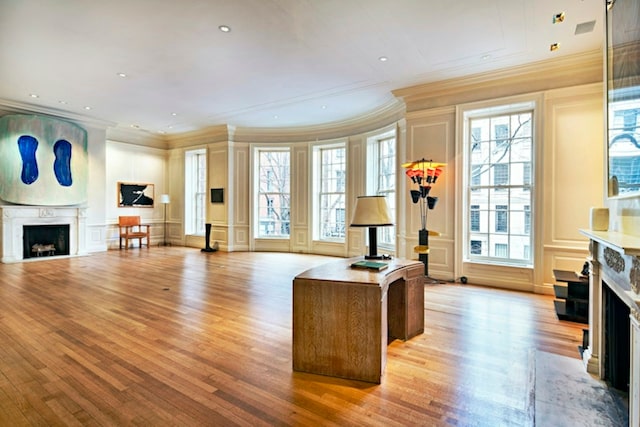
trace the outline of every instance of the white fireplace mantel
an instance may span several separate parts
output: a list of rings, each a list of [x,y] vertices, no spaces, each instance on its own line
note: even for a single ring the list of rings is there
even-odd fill
[[[603,282],[630,308],[630,367],[629,390],[629,425],[640,426],[640,237],[619,232],[586,230],[580,230],[581,234],[587,236],[590,240],[589,248],[590,252],[589,309],[589,346],[583,353],[583,358],[588,371],[604,379],[604,340]]]
[[[19,262],[23,260],[23,226],[28,225],[69,225],[69,252],[70,256],[86,255],[86,208],[72,207],[36,206],[2,205],[0,209],[0,261],[4,263]]]

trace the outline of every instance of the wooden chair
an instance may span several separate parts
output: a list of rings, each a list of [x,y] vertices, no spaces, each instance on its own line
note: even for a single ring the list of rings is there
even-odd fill
[[[143,239],[146,239],[147,248],[149,248],[150,230],[150,225],[142,224],[140,222],[140,216],[119,216],[119,240],[120,250],[124,239],[125,243],[125,249],[129,249],[129,240],[133,240],[138,239],[140,248],[143,244]]]

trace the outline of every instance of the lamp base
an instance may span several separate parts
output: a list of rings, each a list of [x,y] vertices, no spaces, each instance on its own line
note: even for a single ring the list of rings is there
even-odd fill
[[[364,258],[368,260],[379,260],[386,259],[385,256],[381,255],[365,255]]]

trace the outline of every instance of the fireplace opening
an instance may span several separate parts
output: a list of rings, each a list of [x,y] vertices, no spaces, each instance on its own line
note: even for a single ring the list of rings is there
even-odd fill
[[[69,234],[69,224],[58,224],[54,225],[23,225],[23,259],[46,256],[66,255],[70,255]]]
[[[630,309],[607,284],[603,282],[603,299],[604,321],[603,329],[604,335],[604,380],[608,382],[613,388],[625,392],[629,391],[630,371]]]

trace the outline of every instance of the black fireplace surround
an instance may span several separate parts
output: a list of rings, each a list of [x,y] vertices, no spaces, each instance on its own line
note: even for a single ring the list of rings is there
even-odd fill
[[[70,246],[69,242],[70,228],[69,224],[48,224],[46,225],[23,225],[23,259],[35,257],[62,255],[70,255]],[[34,245],[39,245],[41,247],[54,248],[51,250],[42,250],[40,251],[34,250]]]

